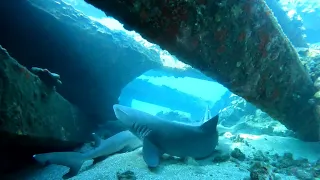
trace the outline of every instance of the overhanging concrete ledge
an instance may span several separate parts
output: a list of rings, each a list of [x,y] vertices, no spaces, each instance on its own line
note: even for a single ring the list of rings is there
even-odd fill
[[[123,23],[128,30],[134,30],[138,32],[149,41],[157,44],[179,58],[182,61],[200,70],[209,77],[215,79],[236,94],[244,98],[284,124],[288,128],[298,133],[301,139],[309,141],[320,141],[320,122],[316,104],[309,103],[315,92],[312,82],[301,64],[295,51],[277,23],[271,11],[263,0],[197,0],[193,1],[179,0],[174,1],[144,0],[85,0],[89,3],[106,12],[107,15],[114,17]]]

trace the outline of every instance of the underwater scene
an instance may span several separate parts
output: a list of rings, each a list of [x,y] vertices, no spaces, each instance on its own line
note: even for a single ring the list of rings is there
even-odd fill
[[[2,0],[0,4],[0,72],[0,180],[235,180],[320,180],[320,0]]]

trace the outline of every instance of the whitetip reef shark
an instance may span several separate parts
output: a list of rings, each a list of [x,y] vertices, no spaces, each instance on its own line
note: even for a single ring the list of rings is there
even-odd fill
[[[217,129],[218,119],[218,115],[210,119],[201,125],[190,125],[172,121],[165,120],[147,113],[128,107],[116,104],[113,107],[116,117],[126,125],[132,133],[139,137],[143,142],[143,158],[147,165],[152,168],[157,167],[160,162],[160,158],[164,153],[182,158],[191,157],[197,159],[202,159],[211,155],[214,151],[218,143],[218,134]]]
[[[85,161],[93,159],[95,160],[99,158],[108,156],[117,153],[131,151],[141,147],[142,143],[140,139],[129,131],[127,130],[118,133],[104,140],[99,137],[94,133],[92,134],[95,141],[95,148],[84,153],[76,152],[55,152],[39,154],[36,154],[32,157],[41,164],[49,165],[47,164],[54,164],[66,166],[70,168],[69,172],[62,177],[65,179],[70,178],[77,175],[82,165]]]

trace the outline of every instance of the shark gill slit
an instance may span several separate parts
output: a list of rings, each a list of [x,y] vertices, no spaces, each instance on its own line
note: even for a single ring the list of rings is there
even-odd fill
[[[137,123],[135,121],[132,126],[132,128],[136,135],[140,137],[141,139],[141,135],[139,131],[139,127]]]
[[[148,135],[150,131],[147,127],[148,126],[142,125],[137,124],[139,123],[134,122],[132,128],[140,138],[143,138]]]
[[[131,129],[132,128],[136,133],[137,127],[135,126],[137,126],[136,122],[133,122]]]
[[[143,136],[147,136],[148,134],[148,129],[144,124],[141,128],[141,132]]]
[[[141,131],[142,130],[141,126],[137,126],[137,131],[141,137],[141,134],[142,136]]]
[[[137,131],[138,132],[140,137],[144,137],[143,130],[143,126],[138,126]]]

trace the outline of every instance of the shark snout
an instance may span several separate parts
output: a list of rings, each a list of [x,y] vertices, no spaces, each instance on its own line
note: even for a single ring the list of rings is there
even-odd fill
[[[116,105],[113,105],[114,112],[117,118],[117,119],[121,121],[127,125],[131,125],[133,123],[130,120],[130,118],[128,112],[125,110],[128,109],[124,106],[118,104],[114,104]]]

